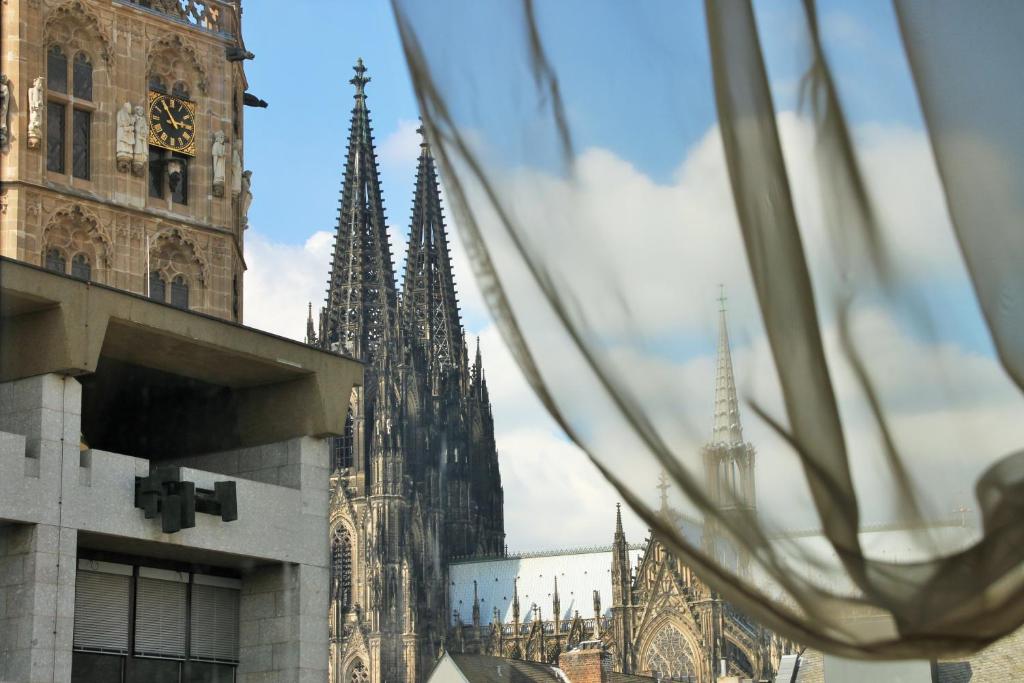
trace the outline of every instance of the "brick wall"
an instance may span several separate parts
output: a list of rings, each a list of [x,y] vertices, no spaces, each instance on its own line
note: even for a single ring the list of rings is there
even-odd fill
[[[571,683],[609,683],[611,668],[611,657],[597,641],[589,641],[581,644],[576,648],[570,651],[561,653],[558,662],[559,667]]]

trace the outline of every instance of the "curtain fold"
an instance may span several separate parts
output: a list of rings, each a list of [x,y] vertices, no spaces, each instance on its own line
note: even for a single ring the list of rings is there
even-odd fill
[[[1024,10],[1014,3],[854,5],[815,2],[595,3],[507,3],[500,6],[392,1],[423,118],[478,282],[512,355],[548,411],[662,541],[737,608],[797,642],[850,657],[921,658],[977,650],[1024,623],[1024,279],[1020,197],[1024,196],[1024,98],[1017,67],[1024,62]],[[674,485],[671,494],[653,495],[660,472]]]

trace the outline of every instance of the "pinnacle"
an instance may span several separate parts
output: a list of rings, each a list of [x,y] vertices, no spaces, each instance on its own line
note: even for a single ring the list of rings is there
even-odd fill
[[[712,443],[739,444],[743,442],[743,438],[739,415],[737,391],[735,383],[727,326],[724,287],[722,287],[719,298],[719,340],[718,345],[715,390],[714,419]]]

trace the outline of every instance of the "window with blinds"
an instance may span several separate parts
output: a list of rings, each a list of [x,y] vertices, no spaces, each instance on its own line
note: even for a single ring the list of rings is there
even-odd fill
[[[169,571],[141,568],[136,588],[136,605],[134,653],[139,656],[184,659],[186,655],[186,617],[187,575]]]
[[[218,580],[214,577],[194,575],[191,598],[191,616],[190,655],[192,659],[217,662],[237,663],[239,643],[239,590],[227,584],[230,580]]]
[[[127,653],[129,644],[129,627],[130,591],[132,567],[98,562],[80,564],[76,582],[73,647],[77,650],[96,652]]]

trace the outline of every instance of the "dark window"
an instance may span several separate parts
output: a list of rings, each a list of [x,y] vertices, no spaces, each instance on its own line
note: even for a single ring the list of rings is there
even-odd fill
[[[75,651],[73,653],[71,683],[105,683],[121,681],[124,658],[120,656],[99,654]]]
[[[129,680],[150,683],[179,683],[181,663],[171,660],[138,658],[133,659],[130,667],[131,673]]]
[[[180,204],[188,204],[188,156],[178,153],[172,153],[171,158],[180,160],[180,163],[176,166],[177,172],[177,179],[172,175],[168,174],[168,182],[171,187],[171,197],[173,202]]]
[[[74,108],[73,113],[72,167],[72,172],[75,177],[88,180],[90,176],[90,147],[91,125],[91,112]]]
[[[79,52],[76,56],[74,61],[73,76],[73,94],[75,98],[80,98],[86,100],[92,100],[93,78],[93,69],[88,57],[85,53]]]
[[[173,85],[172,92],[173,95],[185,99],[189,99],[189,90],[187,84],[181,81],[178,81]]]
[[[61,93],[67,93],[67,78],[68,74],[67,61],[67,57],[59,46],[54,46],[50,48],[47,60],[47,87],[49,90]]]
[[[342,436],[332,438],[331,442],[332,460],[332,468],[336,470],[353,467],[354,422],[351,408],[349,408],[346,418],[344,431]]]
[[[171,287],[171,304],[176,307],[184,309],[188,309],[188,304],[189,288],[184,278],[179,275],[172,280]]]
[[[232,308],[233,316],[236,321],[239,319],[239,303],[238,280],[237,274],[232,278]]]
[[[149,89],[160,92],[168,92],[165,85],[160,77],[155,75],[151,75],[149,81]]]
[[[74,256],[72,260],[71,271],[72,276],[82,279],[87,280],[91,279],[91,267],[87,256],[81,253]]]
[[[66,273],[66,261],[62,253],[57,249],[51,249],[46,253],[45,264],[45,268],[52,271],[62,273]]]
[[[234,674],[236,667],[231,665],[201,662],[190,662],[188,665],[189,671],[185,680],[189,683],[234,683],[235,679]]]
[[[64,173],[65,169],[65,106],[57,102],[47,102],[47,170],[58,173]]]
[[[341,609],[346,610],[352,605],[352,541],[347,529],[340,526],[335,532],[332,541],[331,588],[332,594]]]
[[[150,145],[149,150],[149,158],[151,162],[149,169],[149,196],[156,198],[164,198],[165,172],[163,163],[159,161],[152,163],[156,160],[160,160],[164,155],[164,150]]]
[[[166,302],[165,282],[158,272],[153,271],[149,275],[149,298],[162,302]]]

